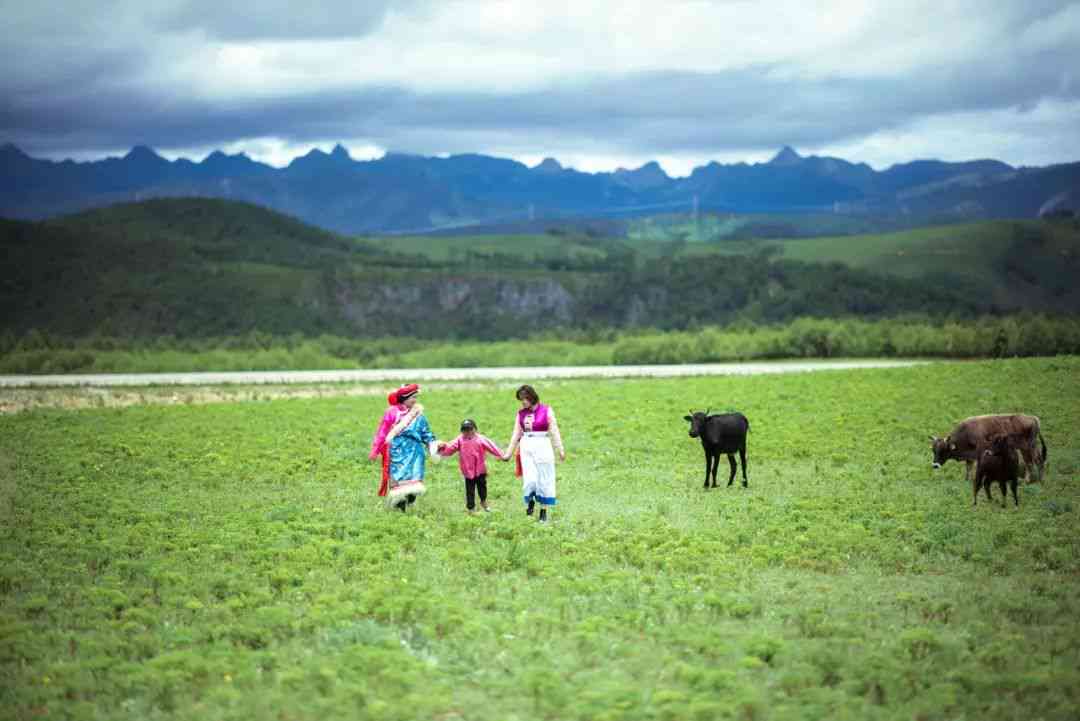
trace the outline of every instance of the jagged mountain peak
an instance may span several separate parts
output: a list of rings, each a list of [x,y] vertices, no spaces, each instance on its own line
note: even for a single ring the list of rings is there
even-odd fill
[[[207,160],[212,158],[219,159],[223,158],[230,159],[240,159],[254,162],[246,152],[242,151],[230,154],[220,150],[215,150],[207,156]]]
[[[543,161],[533,168],[534,171],[551,173],[564,171],[564,167],[559,162],[559,161],[552,157],[545,157]]]
[[[330,154],[316,147],[311,149],[307,154],[295,158],[287,167],[293,169],[305,169],[309,171],[315,171],[321,168],[339,168],[354,165],[355,162],[343,145],[338,144],[333,147]]]
[[[770,165],[793,165],[802,161],[803,157],[790,146],[786,144],[769,162]]]
[[[0,154],[5,155],[9,155],[23,157],[30,157],[12,142],[7,142],[0,145]]]
[[[615,171],[613,175],[618,182],[634,189],[646,189],[660,186],[672,180],[656,160],[648,162],[636,169],[632,170],[620,168]]]
[[[647,173],[652,174],[660,173],[667,177],[665,172],[658,161],[653,160],[648,162],[635,169],[631,169],[619,168],[614,172],[618,173],[639,174]]]
[[[228,154],[218,150],[208,155],[198,166],[205,172],[228,174],[243,173],[251,173],[269,170],[268,166],[258,163],[242,152],[235,154]]]
[[[162,157],[153,149],[146,145],[139,144],[135,146],[124,156],[124,160],[151,161],[158,161],[169,162]]]

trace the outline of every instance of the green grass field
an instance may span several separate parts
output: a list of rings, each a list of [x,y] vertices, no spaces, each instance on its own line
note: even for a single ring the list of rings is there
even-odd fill
[[[377,469],[366,461],[367,445],[385,401],[364,396],[68,411],[42,409],[0,417],[0,704],[4,718],[200,719],[1072,719],[1080,705],[1080,357],[926,365],[910,369],[728,378],[549,382],[537,389],[558,411],[570,458],[559,469],[559,507],[549,528],[525,519],[511,467],[495,462],[489,475],[495,514],[474,518],[463,513],[463,487],[452,459],[430,467],[429,493],[408,516],[384,511],[375,496]],[[1020,508],[981,501],[975,509],[960,466],[931,471],[928,434],[944,432],[966,415],[1005,411],[1036,412],[1051,452],[1046,483],[1022,487]],[[680,417],[703,407],[739,409],[750,418],[749,488],[702,490],[702,451]],[[447,440],[465,415],[504,445],[514,409],[513,384],[443,385],[423,395],[435,433]]]
[[[782,241],[783,257],[810,262],[843,262],[854,267],[913,278],[937,272],[952,272],[975,275],[991,281],[995,276],[992,264],[1008,247],[1013,240],[1016,226],[1021,224],[1010,222],[991,222],[923,228],[893,233],[840,237],[797,239]]]

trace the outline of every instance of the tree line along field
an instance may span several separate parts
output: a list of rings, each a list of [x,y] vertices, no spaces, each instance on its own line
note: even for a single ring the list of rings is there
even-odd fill
[[[763,327],[747,324],[680,331],[617,331],[613,329],[538,333],[529,338],[497,341],[452,341],[394,337],[354,338],[326,335],[309,338],[296,333],[284,336],[255,332],[228,338],[178,338],[169,336],[143,339],[99,337],[76,339],[33,332],[21,338],[0,335],[0,374],[112,373],[338,369],[349,368],[391,368],[626,365],[703,363],[801,358],[865,358],[870,357],[963,358],[1067,355],[1080,353],[1080,317],[1019,315],[961,321],[940,321],[922,317],[874,320],[801,318],[789,323]]]
[[[454,460],[429,466],[429,492],[409,515],[384,511],[375,495],[378,470],[365,456],[385,399],[376,396],[74,411],[39,410],[0,417],[0,704],[10,718],[211,719],[568,719],[1073,718],[1080,701],[1080,489],[1080,359],[1060,357],[757,377],[570,381],[537,384],[542,399],[557,410],[570,457],[559,472],[559,505],[547,529],[525,518],[510,464],[490,463],[491,515],[467,516]],[[945,434],[961,417],[988,412],[1025,412],[1040,415],[1050,457],[1045,483],[1022,486],[1020,508],[972,501],[959,464],[932,472],[928,434]],[[749,416],[749,488],[703,490],[703,453],[681,416],[703,408],[739,410]],[[448,441],[466,415],[502,445],[510,434],[516,383],[433,389],[422,396],[433,429]]]

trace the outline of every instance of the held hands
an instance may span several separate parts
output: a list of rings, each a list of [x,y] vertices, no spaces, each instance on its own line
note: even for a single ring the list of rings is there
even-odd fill
[[[565,462],[566,460],[566,454],[564,449],[560,448],[558,451],[560,461]]]

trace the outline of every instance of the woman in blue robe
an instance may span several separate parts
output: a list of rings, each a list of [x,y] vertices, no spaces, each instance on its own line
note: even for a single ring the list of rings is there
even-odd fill
[[[433,454],[437,441],[423,412],[423,406],[417,402],[418,386],[411,384],[390,395],[391,406],[385,415],[373,443],[372,456],[383,455],[385,460],[385,487],[380,494],[386,496],[388,506],[396,507],[403,511],[426,491],[424,481],[427,453]]]

